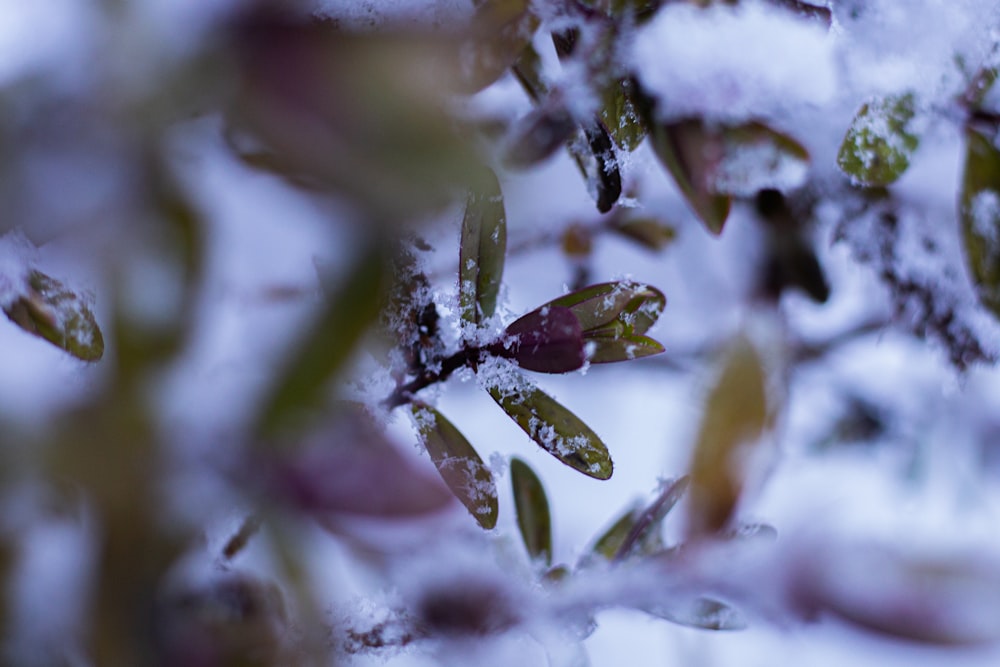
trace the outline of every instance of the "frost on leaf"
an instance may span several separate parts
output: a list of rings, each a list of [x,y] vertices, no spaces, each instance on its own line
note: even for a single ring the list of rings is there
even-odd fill
[[[469,195],[462,225],[459,273],[459,296],[462,319],[475,325],[494,314],[505,259],[507,234],[504,205],[499,183],[492,171],[484,169]]]
[[[606,446],[594,432],[575,415],[552,398],[529,383],[522,377],[509,377],[502,388],[498,383],[488,387],[488,393],[533,441],[565,464],[590,477],[603,480],[611,477],[613,470],[612,462]]]
[[[570,309],[563,307],[544,307],[530,312],[507,327],[504,341],[491,347],[490,351],[501,356],[511,357],[522,369],[545,373],[566,373],[582,367],[586,360],[584,339],[580,324]]]
[[[425,405],[413,405],[411,409],[422,441],[428,453],[448,487],[484,529],[492,529],[496,524],[498,513],[497,489],[492,474],[476,451],[456,427],[437,411]]]
[[[884,187],[896,181],[909,166],[910,157],[918,147],[919,138],[914,127],[914,120],[916,113],[913,93],[891,96],[865,103],[858,112],[846,134],[839,151],[837,161],[839,167],[854,183],[869,187]]]
[[[966,129],[966,157],[960,202],[960,214],[966,259],[981,302],[996,315],[1000,313],[1000,151],[996,146],[996,130],[984,132],[971,126]]]
[[[8,318],[26,331],[46,340],[77,358],[89,362],[100,361],[104,351],[104,340],[91,308],[93,300],[87,296],[78,294],[62,283],[37,270],[30,270],[16,296],[9,295],[4,299],[3,308]]]
[[[547,567],[552,564],[552,543],[551,520],[548,501],[540,480],[531,468],[519,458],[513,458],[510,465],[512,486],[519,529],[529,555],[534,559],[541,560]]]

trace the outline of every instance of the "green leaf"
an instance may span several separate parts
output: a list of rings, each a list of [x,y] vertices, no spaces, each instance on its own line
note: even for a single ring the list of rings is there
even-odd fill
[[[630,281],[621,281],[597,284],[575,291],[553,300],[540,307],[568,307],[578,319],[585,336],[642,335],[656,322],[666,303],[665,296],[656,288]]]
[[[550,511],[546,495],[540,480],[529,466],[519,458],[513,458],[510,465],[512,486],[520,533],[531,559],[541,560],[547,567],[552,564],[552,540]]]
[[[258,435],[269,436],[276,435],[285,428],[299,426],[302,419],[317,411],[322,406],[324,393],[331,379],[352,355],[369,327],[376,319],[381,309],[386,278],[386,261],[384,250],[378,240],[373,240],[360,254],[354,265],[342,282],[339,290],[327,303],[315,321],[296,346],[291,359],[279,373],[260,411],[257,429]]]
[[[636,514],[628,533],[619,546],[614,555],[614,560],[620,560],[637,553],[649,554],[660,550],[664,548],[661,537],[660,528],[664,519],[683,496],[688,487],[689,480],[686,476],[667,482],[658,496],[650,505],[641,512]]]
[[[748,340],[740,337],[731,348],[724,362],[721,374],[708,395],[690,469],[691,487],[687,533],[692,537],[717,533],[727,526],[742,492],[744,483],[746,448],[755,444],[763,436],[769,420],[764,367],[760,356]]]
[[[467,322],[477,324],[494,313],[504,265],[507,238],[506,221],[502,194],[498,180],[492,171],[485,168],[474,189],[470,192],[462,225],[459,276],[460,283],[459,296],[461,316]]]
[[[439,412],[423,404],[411,406],[421,439],[431,458],[448,487],[484,529],[495,528],[498,514],[498,502],[497,489],[492,474],[479,455],[463,435]]]
[[[910,158],[919,145],[919,137],[914,128],[915,108],[915,99],[912,93],[875,99],[863,105],[857,113],[842,142],[837,159],[838,166],[856,184],[871,187],[884,187],[896,181],[909,166]]]
[[[629,239],[652,251],[661,251],[675,240],[677,232],[673,226],[652,218],[633,218],[635,219],[617,220],[610,223],[609,229],[624,237]]]
[[[63,283],[37,270],[31,270],[27,277],[20,297],[3,307],[8,318],[27,332],[44,339],[75,357],[86,362],[96,362],[102,358],[104,350],[104,341],[88,300],[74,292]]]
[[[604,88],[602,100],[601,118],[615,142],[622,149],[629,152],[636,150],[647,134],[647,130],[629,94],[629,79],[619,79]]]
[[[613,559],[630,533],[643,509],[637,504],[620,515],[605,532],[601,534],[590,549],[591,554],[599,556],[609,561]]]
[[[681,192],[694,212],[710,232],[717,235],[721,233],[731,208],[731,197],[710,189],[706,174],[709,164],[704,151],[705,142],[699,130],[700,121],[688,121],[684,123],[666,124],[655,123],[650,126],[650,139],[654,153],[673,178]]]
[[[804,183],[809,163],[809,153],[796,140],[756,120],[737,125],[715,124],[696,118],[655,125],[652,136],[654,152],[672,175],[685,198],[711,233],[721,233],[731,205],[731,196],[750,197],[762,189],[788,189]]]
[[[609,363],[632,360],[659,354],[665,351],[663,345],[649,337],[633,335],[622,335],[617,337],[613,336],[588,336],[586,340],[588,344],[587,352],[590,363]]]
[[[960,216],[963,235],[965,255],[980,301],[996,315],[1000,317],[1000,150],[997,145],[997,131],[993,129],[982,129],[969,125],[966,129],[966,155],[960,201]]]
[[[489,388],[489,394],[533,441],[565,464],[590,477],[603,480],[612,477],[613,465],[606,446],[594,432],[575,415],[552,398],[520,377],[513,382],[520,386],[501,388],[494,386]]]

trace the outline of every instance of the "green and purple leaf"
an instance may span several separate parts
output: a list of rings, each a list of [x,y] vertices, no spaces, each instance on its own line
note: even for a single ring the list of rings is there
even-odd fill
[[[489,348],[492,353],[512,359],[523,369],[546,373],[565,373],[581,368],[586,360],[584,339],[580,323],[568,307],[549,307],[532,311],[517,320],[507,327],[503,341]]]
[[[709,231],[715,234],[721,233],[729,213],[732,196],[748,197],[765,188],[784,190],[800,185],[805,179],[809,163],[809,153],[797,141],[760,122],[752,121],[736,125],[709,123],[698,117],[671,122],[654,124],[651,135],[654,152],[673,177],[691,207]]]
[[[26,278],[19,297],[13,300],[3,308],[7,317],[25,331],[45,340],[82,361],[95,362],[102,358],[104,350],[104,340],[88,299],[78,294],[62,283],[37,270],[31,270]]]

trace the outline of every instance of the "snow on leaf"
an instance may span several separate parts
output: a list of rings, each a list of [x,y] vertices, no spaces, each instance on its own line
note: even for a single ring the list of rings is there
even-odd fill
[[[840,148],[837,159],[838,166],[857,184],[869,187],[884,187],[896,181],[909,166],[910,157],[919,145],[919,137],[914,126],[914,119],[916,115],[914,94],[908,94],[890,96],[868,102],[861,107],[848,130]]]
[[[46,340],[82,361],[95,362],[102,358],[104,350],[103,336],[92,311],[92,299],[85,295],[78,294],[64,284],[33,268],[28,272],[23,284],[12,289],[20,296],[4,295],[3,309],[8,318],[24,330]],[[11,292],[11,288],[5,285],[4,292]]]
[[[545,373],[566,373],[580,368],[586,362],[585,343],[579,321],[569,308],[549,306],[529,312],[508,326],[503,340],[487,349],[492,353],[514,359],[520,368]]]
[[[506,219],[502,194],[498,180],[491,170],[484,169],[468,197],[462,228],[459,267],[459,294],[461,314],[465,321],[477,324],[494,313],[503,271],[506,249]]]
[[[606,446],[594,432],[575,415],[552,398],[521,377],[507,379],[507,387],[494,386],[488,387],[488,392],[509,417],[536,443],[565,464],[590,477],[603,480],[611,477],[613,470],[612,462]]]
[[[469,511],[480,526],[488,530],[495,527],[498,514],[497,490],[492,474],[476,451],[458,429],[439,412],[428,406],[421,404],[410,406],[420,437],[431,458],[448,487]]]
[[[510,463],[511,479],[519,530],[528,552],[533,559],[540,560],[547,566],[552,566],[552,542],[551,519],[547,497],[540,480],[527,463],[515,456]]]

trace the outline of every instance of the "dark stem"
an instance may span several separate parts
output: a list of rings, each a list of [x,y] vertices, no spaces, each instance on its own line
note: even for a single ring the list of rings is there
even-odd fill
[[[473,365],[479,358],[485,348],[475,347],[466,347],[442,360],[438,370],[430,370],[425,367],[411,380],[397,386],[393,392],[381,403],[390,410],[410,402],[416,393],[425,388],[448,379],[452,373],[463,367]]]

